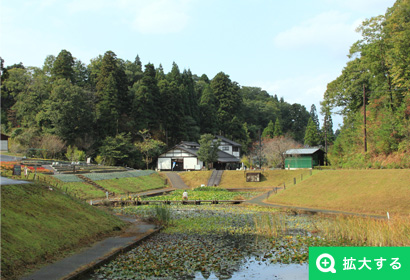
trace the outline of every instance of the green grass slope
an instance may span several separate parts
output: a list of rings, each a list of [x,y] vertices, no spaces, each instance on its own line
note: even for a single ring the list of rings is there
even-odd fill
[[[290,205],[326,209],[386,215],[386,213],[395,214],[409,215],[410,211],[410,170],[331,170],[317,172],[315,175],[270,197],[268,202]]]
[[[1,257],[2,279],[12,279],[34,266],[60,257],[72,249],[85,245],[93,240],[112,234],[125,224],[112,215],[70,197],[57,190],[49,190],[45,184],[33,184],[9,186],[1,186]]]

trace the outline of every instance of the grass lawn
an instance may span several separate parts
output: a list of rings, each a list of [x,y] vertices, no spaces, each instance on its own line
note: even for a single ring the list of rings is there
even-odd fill
[[[157,173],[155,173],[148,176],[133,177],[113,179],[109,180],[101,180],[97,181],[98,184],[108,190],[117,194],[137,193],[149,190],[163,188],[167,187],[165,184],[165,177]]]
[[[328,171],[319,171],[313,176],[294,186],[291,186],[284,191],[270,197],[268,202],[290,205],[327,209],[386,215],[386,213],[408,215],[410,212],[410,170],[330,170]]]
[[[308,178],[311,170],[267,170],[262,172],[262,177],[261,182],[246,182],[244,171],[224,171],[220,185],[220,187],[229,189],[232,188],[268,188],[283,185],[284,182],[287,185],[293,184],[293,178],[296,178],[299,182],[302,173],[304,178]]]
[[[22,185],[13,185],[1,186],[1,269],[1,279],[12,279],[39,264],[60,258],[69,251],[94,241],[99,238],[112,234],[125,224],[113,216],[96,208],[74,199],[58,190],[49,190],[47,184],[37,182],[32,184]]]
[[[84,182],[65,182],[60,184],[59,185],[59,189],[60,188],[64,191],[65,191],[71,195],[74,195],[79,198],[84,199],[105,198],[106,196],[105,192],[91,185]]]
[[[189,172],[182,172],[177,174],[182,178],[182,179],[186,185],[187,185],[191,188],[195,188],[201,186],[202,184],[206,186],[210,177],[212,173],[212,171],[191,171]]]

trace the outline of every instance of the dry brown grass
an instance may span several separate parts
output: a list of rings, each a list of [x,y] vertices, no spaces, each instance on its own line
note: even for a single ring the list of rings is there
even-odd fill
[[[223,174],[221,182],[219,186],[223,188],[231,189],[234,188],[270,188],[279,186],[283,186],[285,182],[287,186],[293,183],[293,178],[296,178],[298,183],[301,179],[301,174],[303,174],[303,178],[305,179],[310,176],[310,170],[266,170],[262,172],[262,182],[246,182],[246,179],[244,171],[236,171],[226,170]],[[187,185],[192,188],[200,186],[202,184],[206,185],[213,171],[191,171],[189,172],[185,172],[179,173],[180,176]],[[262,171],[253,171],[257,173]]]
[[[313,176],[269,198],[270,202],[288,205],[301,206],[317,208],[376,214],[386,215],[386,211],[391,214],[410,215],[410,170],[330,170],[328,171],[320,171]]]
[[[212,173],[212,171],[188,171],[190,172],[185,172],[179,173],[179,175],[185,183],[187,185],[191,188],[193,188],[203,185],[201,184],[207,185],[209,179]]]
[[[324,220],[326,219],[320,220],[316,226],[320,229],[321,235],[330,240],[337,240],[341,239],[348,240],[352,240],[358,244],[356,245],[377,246],[410,246],[410,217],[396,217],[389,220],[384,220],[368,218],[339,216],[334,219]]]
[[[262,178],[261,182],[246,182],[246,179],[244,171],[225,171],[223,174],[222,180],[219,186],[227,189],[234,188],[270,188],[279,186],[283,186],[285,182],[287,186],[293,183],[293,178],[296,178],[299,183],[302,173],[304,178],[308,178],[311,170],[266,170],[262,172]]]

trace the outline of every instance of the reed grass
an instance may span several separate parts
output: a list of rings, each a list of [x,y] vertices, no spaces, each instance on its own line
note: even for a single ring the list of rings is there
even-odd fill
[[[260,235],[277,238],[285,235],[287,231],[287,227],[286,222],[281,215],[270,213],[263,213],[259,214],[253,216],[254,224],[256,233]]]
[[[410,246],[410,217],[396,217],[389,220],[374,219],[370,218],[354,217],[339,216],[332,219],[320,219],[316,224],[319,234],[325,238],[331,240],[347,240],[351,241],[358,246]]]
[[[171,221],[171,210],[169,206],[165,205],[156,205],[154,209],[155,209],[155,220],[161,225],[169,225]]]

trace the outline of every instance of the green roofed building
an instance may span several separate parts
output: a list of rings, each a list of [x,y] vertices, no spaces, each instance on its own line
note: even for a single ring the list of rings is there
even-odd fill
[[[316,166],[324,165],[325,152],[319,148],[303,148],[299,149],[290,149],[285,152],[285,168],[288,169],[312,168]]]

